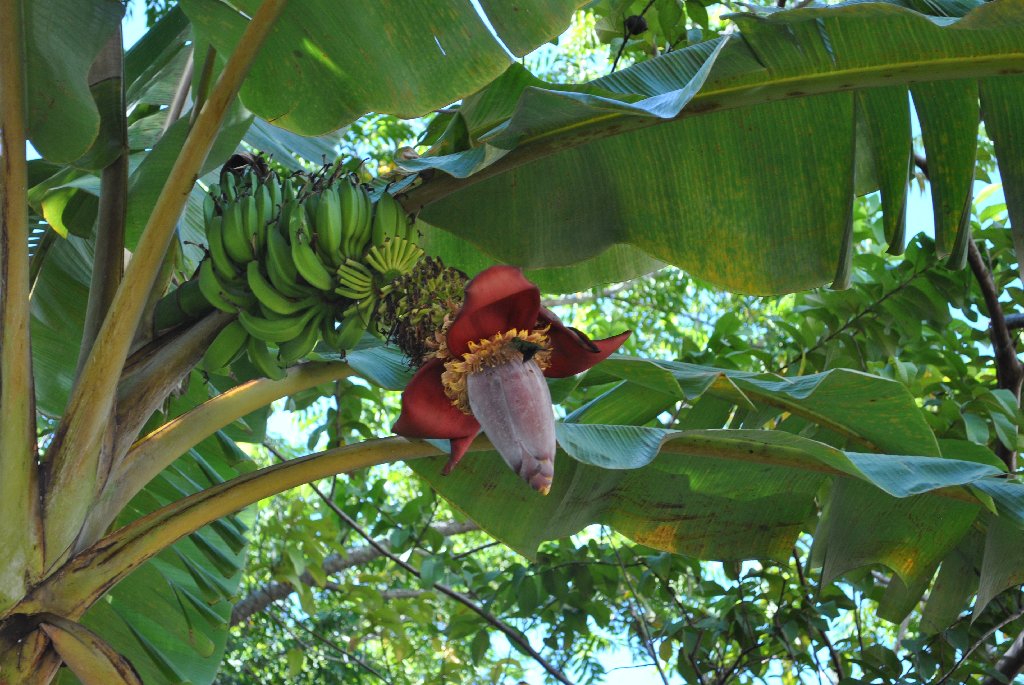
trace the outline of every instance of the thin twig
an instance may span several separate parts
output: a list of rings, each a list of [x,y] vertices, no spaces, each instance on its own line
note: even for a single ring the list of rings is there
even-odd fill
[[[758,649],[762,646],[759,642],[755,642],[740,652],[737,656],[734,662],[723,674],[719,680],[722,683],[728,683],[729,679],[739,666],[745,656],[753,651]]]
[[[622,43],[614,61],[610,73],[614,73],[617,67],[617,65],[623,53],[625,47],[631,34],[628,28],[625,28],[625,21],[624,24],[624,34]],[[638,16],[642,17],[650,8],[654,4],[655,0],[650,0],[648,2]]]
[[[296,586],[290,581],[271,581],[249,590],[233,607],[230,620],[232,626],[245,622],[252,616],[263,611],[272,604],[286,598],[296,591]],[[320,565],[324,574],[329,576],[338,574],[348,569],[368,564],[382,556],[376,549],[369,546],[357,546],[348,549],[342,554],[334,553],[327,556]],[[462,522],[451,521],[435,524],[434,530],[446,538],[479,530],[477,525],[471,522]],[[327,589],[336,589],[339,584],[331,582],[321,586],[309,571],[305,571],[298,578],[300,582],[311,587],[319,586]]]
[[[435,583],[434,586],[439,592],[464,605],[482,618],[488,623],[506,635],[509,640],[521,648],[553,677],[565,685],[574,685],[567,677],[533,648],[523,634],[483,608],[463,594],[442,583]],[[313,484],[309,483],[310,487],[333,512],[355,532],[382,555],[401,568],[415,577],[420,578],[420,571],[393,553],[385,546],[375,539],[352,518],[332,501]],[[284,458],[278,453],[274,453],[280,459]]]
[[[583,293],[563,296],[556,298],[547,298],[542,301],[543,306],[549,308],[557,306],[570,305],[578,305],[593,302],[601,298],[608,297],[626,288],[631,283],[627,282],[623,282],[598,290],[596,289],[588,293]]]
[[[1024,610],[1015,613],[994,626],[984,633],[980,639],[964,652],[951,669],[931,685],[941,685],[947,681],[966,660],[975,651],[989,639],[994,634],[1010,623],[1024,616]]]
[[[306,622],[301,620],[295,620],[295,624],[306,632],[316,640],[335,650],[361,667],[376,676],[381,680],[387,683],[391,682],[382,674],[371,666],[364,660],[355,654],[345,649],[334,641],[327,638],[314,631],[306,625]]]
[[[462,559],[494,546],[500,545],[501,543],[497,541],[493,541],[475,547],[466,551],[452,556],[453,561]]]
[[[820,339],[811,347],[801,352],[798,356],[791,357],[780,367],[780,372],[784,372],[794,364],[811,353],[820,349],[847,330],[865,316],[874,312],[881,304],[907,287],[915,280],[931,268],[934,264],[928,263],[923,268],[913,271],[907,279],[901,282],[891,290],[855,314],[841,326],[828,335]]]
[[[1024,669],[1024,631],[1021,631],[1011,645],[997,663],[994,669],[1006,679],[999,679],[994,675],[988,676],[982,683],[982,685],[1000,685],[1004,683],[1012,682],[1017,675]]]
[[[820,636],[828,651],[836,673],[838,680],[842,681],[845,676],[844,669],[840,658],[825,630],[815,626],[815,630]],[[798,548],[794,545],[792,552],[802,590],[804,594],[805,600],[809,600],[809,588],[802,570],[802,560],[799,554]]]
[[[689,608],[678,597],[675,591],[672,587],[669,579],[663,578],[645,562],[641,563],[657,578],[663,589],[678,609],[684,621],[690,629],[697,633],[698,637],[690,651],[685,653],[689,662],[697,676],[699,685],[705,685],[705,679],[696,661],[695,656],[698,649],[703,638],[704,631],[695,627],[689,615]]]
[[[657,652],[654,648],[649,628],[643,613],[643,607],[639,607],[639,599],[628,572],[623,563],[617,547],[606,529],[606,534],[609,545],[612,549],[621,570],[623,577],[630,592],[630,602],[639,627],[644,644],[654,663],[664,685],[669,685],[668,679],[661,665]]]
[[[1020,404],[1022,381],[1024,381],[1024,369],[1017,355],[1015,338],[1010,332],[1003,314],[998,292],[991,271],[986,265],[979,249],[973,239],[968,239],[968,264],[978,283],[983,296],[990,321],[989,334],[993,347],[997,384],[999,388],[1009,390]],[[1004,461],[1011,472],[1016,471],[1016,451],[997,441],[995,452]]]
[[[616,56],[613,63],[610,73],[614,73],[617,67],[617,65],[622,55],[630,34],[628,30],[624,30],[624,33],[620,47]]]

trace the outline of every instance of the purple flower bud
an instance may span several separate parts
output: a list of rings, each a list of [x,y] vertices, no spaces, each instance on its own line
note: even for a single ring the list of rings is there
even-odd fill
[[[542,370],[533,359],[525,362],[517,360],[487,368],[467,376],[468,399],[473,414],[495,447],[509,466],[536,490],[546,495],[552,484],[556,443],[551,398]]]

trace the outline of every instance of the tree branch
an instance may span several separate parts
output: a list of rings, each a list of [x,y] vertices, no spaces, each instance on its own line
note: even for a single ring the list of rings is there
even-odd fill
[[[243,34],[187,138],[154,207],[118,290],[53,439],[46,462],[50,477],[44,493],[44,511],[47,563],[52,566],[65,559],[98,489],[97,468],[106,427],[115,399],[116,387],[146,303],[181,212],[201,166],[208,154],[225,116],[267,35],[288,0],[264,0]]]
[[[980,250],[974,240],[970,239],[968,243],[968,264],[980,288],[990,321],[989,334],[993,346],[996,368],[997,388],[1011,390],[1020,406],[1021,388],[1024,379],[1024,367],[1017,356],[1015,339],[1011,334],[999,300],[999,293],[991,272],[985,263]],[[1011,473],[1016,471],[1016,451],[997,440],[995,452],[1004,462]],[[927,160],[922,155],[914,153],[914,162],[926,178],[930,178]]]
[[[17,0],[0,0],[0,114],[0,293],[0,453],[0,546],[7,560],[0,574],[0,611],[16,599],[30,581],[42,572],[41,525],[33,377],[30,340],[29,279],[25,97],[21,1]]]
[[[1011,615],[988,630],[968,649],[963,651],[960,657],[950,670],[937,680],[933,685],[941,685],[949,680],[959,667],[981,646],[994,634],[1008,624],[1024,616],[1024,609]]]
[[[236,603],[232,611],[230,624],[235,625],[247,621],[252,615],[263,611],[272,604],[291,595],[297,588],[289,581],[271,581],[252,590]],[[352,549],[343,554],[332,554],[325,558],[322,564],[323,572],[327,575],[333,575],[354,567],[364,565],[383,556],[378,546],[363,545]],[[471,521],[463,522],[450,521],[429,526],[432,530],[446,537],[479,530],[479,526]],[[298,579],[304,584],[313,587],[319,586],[317,580],[307,570]],[[390,549],[387,541],[377,541],[381,548]]]
[[[391,681],[361,658],[343,648],[335,642],[327,639],[312,631],[309,627],[305,625],[305,621],[292,619],[293,624],[301,628],[315,639],[319,641],[338,652],[357,665],[377,677],[385,683],[390,683]],[[267,614],[267,618],[290,634],[297,641],[308,649],[308,647],[294,632],[290,627],[270,614]]]
[[[441,583],[435,583],[434,587],[441,593],[464,605],[501,632],[511,641],[531,657],[553,677],[565,685],[574,685],[567,677],[533,648],[523,634],[494,615],[465,595]],[[315,486],[310,484],[314,491],[333,512],[380,554],[415,577],[420,578],[420,572],[376,540],[353,519],[340,509],[334,501],[328,498]],[[481,441],[474,441],[474,445]]]
[[[1012,330],[1024,328],[1024,314],[1018,313],[1014,313],[1012,314],[1006,314],[1004,318],[1006,325],[1009,330]]]
[[[994,676],[987,677],[982,683],[982,685],[1002,685],[1013,681],[1017,674],[1024,670],[1024,631],[1021,631],[1008,649],[996,664],[995,668],[1006,680],[999,679]]]
[[[989,334],[993,346],[996,368],[997,386],[1012,391],[1018,405],[1020,404],[1022,380],[1024,382],[1024,368],[1017,356],[1016,343],[1007,326],[999,300],[999,295],[992,275],[985,263],[979,249],[973,240],[968,240],[968,263],[981,289],[990,321]],[[1006,464],[1010,472],[1016,471],[1016,451],[997,441],[996,453]]]

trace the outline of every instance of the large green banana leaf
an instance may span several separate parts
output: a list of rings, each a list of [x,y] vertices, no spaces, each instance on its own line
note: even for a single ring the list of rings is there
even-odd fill
[[[492,33],[470,0],[403,0],[385,3],[369,1],[339,3],[334,0],[303,0],[289,5],[264,46],[242,91],[242,100],[249,109],[270,122],[308,136],[339,129],[370,110],[413,118],[458,100],[499,76],[512,60],[506,48],[519,57],[557,35],[567,26],[572,13],[584,0],[489,0],[480,4],[496,33]],[[230,54],[261,0],[182,0],[182,6],[202,39],[210,41],[222,54]]]
[[[496,452],[477,453],[463,461],[450,477],[440,476],[443,459],[417,462],[409,466],[488,532],[530,558],[542,541],[575,533],[590,523],[604,523],[642,544],[705,559],[787,559],[797,534],[814,532],[814,558],[827,582],[865,565],[882,565],[895,572],[895,585],[882,601],[881,615],[898,621],[915,606],[940,564],[947,580],[931,591],[930,629],[939,630],[954,620],[980,579],[978,613],[995,594],[1019,581],[1019,573],[996,558],[1007,548],[1024,544],[1024,484],[1005,480],[1005,466],[985,447],[957,440],[937,443],[913,397],[900,383],[843,369],[801,378],[786,378],[619,357],[596,367],[581,381],[583,386],[617,384],[557,425],[559,448],[553,489],[548,497],[537,496],[503,465]],[[680,414],[680,431],[648,425],[609,425],[607,417],[644,424],[684,399],[690,407]]]
[[[100,131],[100,113],[89,87],[89,70],[96,56],[115,30],[124,12],[124,5],[117,0],[27,0],[22,3],[24,26],[26,64],[28,135],[36,150],[44,157],[55,162],[68,163],[77,160],[90,150]]]
[[[570,265],[624,245],[734,291],[777,293],[848,281],[851,255],[852,201],[855,193],[880,188],[891,251],[902,251],[911,149],[910,94],[920,119],[932,185],[938,250],[957,266],[964,261],[979,113],[995,141],[1014,225],[1024,231],[1024,138],[1021,133],[1024,100],[1024,1],[997,0],[980,4],[961,18],[928,16],[897,3],[850,3],[833,7],[733,16],[738,32],[660,56],[583,86],[557,86],[541,82],[517,65],[485,89],[466,99],[437,153],[404,164],[425,173],[405,196],[406,206],[428,222],[470,242],[494,259],[534,268]],[[609,258],[602,281],[630,276],[637,265]]]
[[[259,116],[307,136],[335,130],[371,110],[417,117],[466,96],[499,76],[512,60],[559,34],[583,0],[524,0],[481,3],[487,21],[469,0],[407,0],[391,3],[338,3],[331,0],[308,0],[285,9],[243,89],[242,99]],[[65,163],[81,159],[93,145],[101,129],[100,114],[87,80],[92,62],[123,16],[124,5],[117,0],[37,0],[24,3],[29,131],[33,146],[48,160]],[[230,53],[261,0],[187,0],[181,3],[202,43],[212,42],[223,56]],[[150,81],[180,55],[181,41],[170,50],[162,43],[187,31],[185,17],[175,9],[159,31],[147,36],[151,45],[127,64],[128,80]],[[129,88],[129,100],[139,94]]]

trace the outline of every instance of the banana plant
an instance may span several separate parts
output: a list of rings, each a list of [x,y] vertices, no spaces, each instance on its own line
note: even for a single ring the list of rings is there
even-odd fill
[[[396,351],[372,342],[341,357],[295,363],[278,377],[205,377],[194,369],[237,315],[217,309],[154,336],[150,324],[180,252],[209,238],[189,220],[200,176],[225,162],[256,117],[303,136],[321,136],[373,111],[415,117],[465,97],[439,153],[411,161],[397,199],[449,232],[420,223],[433,254],[476,273],[490,264],[481,249],[525,267],[535,280],[568,288],[639,273],[666,259],[738,290],[779,291],[821,283],[838,253],[841,284],[849,249],[845,223],[854,191],[881,185],[888,211],[899,217],[909,160],[905,129],[908,83],[926,128],[944,248],[958,260],[966,237],[952,208],[963,203],[967,150],[958,145],[977,122],[978,92],[1001,158],[1015,224],[1019,224],[1020,140],[1013,135],[1024,23],[1020,0],[996,0],[958,19],[929,16],[893,3],[806,9],[738,20],[741,31],[578,88],[547,87],[509,63],[562,31],[580,0],[480,1],[486,24],[473,4],[428,0],[395,8],[377,2],[341,7],[333,1],[186,0],[126,56],[118,27],[123,7],[117,0],[0,0],[0,416],[0,548],[0,683],[49,683],[64,665],[83,683],[210,681],[227,631],[223,599],[231,596],[244,555],[244,524],[231,515],[266,497],[319,478],[380,464],[424,459],[415,470],[507,544],[530,555],[543,538],[570,534],[592,521],[606,522],[647,545],[714,558],[772,556],[813,519],[814,494],[831,485],[828,513],[818,524],[818,557],[832,578],[866,562],[886,563],[901,576],[890,615],[918,599],[938,566],[970,536],[983,535],[993,548],[1019,547],[1022,489],[994,455],[964,446],[941,449],[907,396],[882,379],[840,373],[792,381],[612,358],[579,381],[609,391],[555,429],[561,451],[535,492],[492,464],[509,449],[505,440],[452,433],[464,462],[447,480],[437,478],[445,452],[430,442],[396,437],[360,442],[253,471],[232,440],[258,430],[258,413],[279,398],[351,375],[400,391],[410,378]],[[820,440],[768,430],[723,430],[711,424],[668,433],[642,426],[666,402],[708,400],[734,408],[776,407],[820,428]],[[556,332],[578,348],[599,347],[543,310],[521,315],[518,296],[473,303],[479,289],[466,291],[467,312]],[[714,257],[722,235],[738,223],[719,203],[703,204],[709,179],[731,178],[755,212],[738,246],[739,263]],[[748,149],[777,160],[777,177],[806,182],[780,203],[775,184],[750,184]],[[884,549],[848,534],[864,500],[878,520],[900,524]],[[173,592],[181,625],[164,626],[143,610],[163,579]],[[143,90],[166,73],[185,73],[167,110],[148,109]],[[667,188],[634,176],[632,201],[623,201],[630,156],[675,183]],[[1012,571],[990,563],[978,605],[1012,581]],[[542,342],[527,333],[504,340],[527,362]],[[852,171],[856,149],[868,149],[873,163],[859,187]],[[548,198],[552,178],[564,179],[575,205]],[[922,539],[911,523],[930,517],[949,525]],[[653,164],[671,143],[700,156],[673,153],[671,170]],[[870,24],[908,40],[864,39]],[[491,410],[469,423],[502,432]],[[510,529],[510,506],[529,524]],[[807,177],[842,179],[829,189]],[[476,320],[471,329],[506,335]],[[26,160],[26,141],[43,157]],[[820,145],[801,144],[808,130]],[[181,116],[190,89],[194,107]]]

